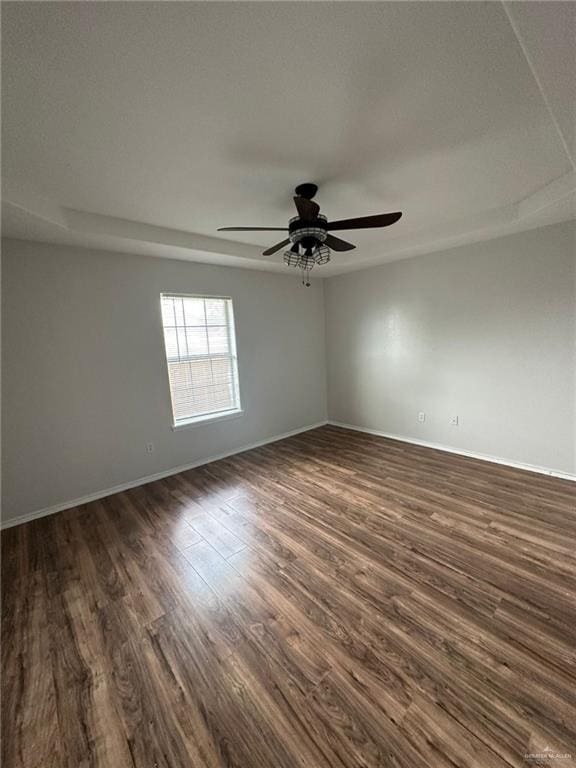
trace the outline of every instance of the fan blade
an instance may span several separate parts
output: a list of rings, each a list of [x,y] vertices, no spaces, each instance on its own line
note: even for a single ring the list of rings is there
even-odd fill
[[[225,227],[223,228],[218,228],[217,232],[218,231],[287,231],[286,227],[281,228],[267,227]]]
[[[327,235],[326,239],[323,243],[330,248],[335,251],[348,251],[353,249],[357,247],[339,238],[335,237],[331,235]]]
[[[398,221],[402,217],[402,212],[395,212],[376,215],[329,222],[327,227],[329,231],[384,227],[391,225]]]
[[[320,210],[320,208],[317,203],[302,197],[298,196],[293,197],[300,219],[304,221],[309,221],[316,218]]]
[[[287,239],[282,241],[264,251],[262,255],[272,255],[290,242],[289,238]]]

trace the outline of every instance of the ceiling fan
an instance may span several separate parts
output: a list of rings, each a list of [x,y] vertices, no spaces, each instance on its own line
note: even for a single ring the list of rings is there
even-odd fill
[[[331,234],[331,231],[386,227],[398,221],[402,217],[402,212],[395,212],[342,220],[330,221],[323,215],[319,213],[320,209],[319,205],[311,199],[317,194],[318,186],[312,183],[303,183],[296,187],[294,201],[299,216],[290,219],[288,227],[229,227],[219,228],[218,231],[285,231],[289,233],[288,238],[272,246],[262,253],[266,256],[271,255],[291,243],[291,247],[283,254],[286,265],[301,268],[304,284],[309,285],[309,273],[314,266],[328,263],[331,251],[348,251],[354,249],[356,246]]]

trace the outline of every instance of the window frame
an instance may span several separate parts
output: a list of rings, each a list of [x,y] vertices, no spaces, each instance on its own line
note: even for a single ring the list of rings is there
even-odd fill
[[[164,356],[172,417],[172,423],[171,427],[173,431],[194,427],[231,419],[239,417],[243,412],[240,393],[239,370],[236,337],[236,331],[232,297],[228,296],[169,292],[160,292],[160,315],[164,352]],[[230,359],[233,367],[234,397],[235,406],[229,409],[200,414],[177,420],[175,416],[174,398],[170,378],[170,362],[167,345],[162,304],[164,298],[173,299],[187,299],[220,300],[225,302],[226,323],[230,345],[230,353],[218,353],[214,355],[199,355],[198,359],[202,357],[209,360],[217,357]]]

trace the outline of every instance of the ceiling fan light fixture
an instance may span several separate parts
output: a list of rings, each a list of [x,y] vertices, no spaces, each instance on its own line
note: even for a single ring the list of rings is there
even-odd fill
[[[284,252],[283,260],[286,265],[292,267],[300,267],[300,256],[297,244],[290,249]],[[292,249],[296,248],[296,250]]]
[[[284,263],[288,266],[298,268],[309,272],[316,265],[323,265],[329,262],[331,257],[331,251],[328,246],[321,244],[313,248],[306,248],[303,253],[300,253],[300,245],[294,244],[290,249],[285,251],[283,257]]]
[[[309,254],[304,254],[299,257],[299,262],[298,266],[303,270],[308,272],[312,270],[316,263],[315,256],[314,252]]]
[[[331,253],[330,248],[324,244],[320,244],[317,248],[314,254],[315,263],[318,265],[322,265],[327,263],[330,261]]]

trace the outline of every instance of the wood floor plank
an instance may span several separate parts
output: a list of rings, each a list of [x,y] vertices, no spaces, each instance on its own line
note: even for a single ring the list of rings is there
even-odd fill
[[[226,558],[237,553],[245,546],[232,532],[222,525],[208,513],[196,516],[192,521],[191,525],[201,538],[210,543],[222,557]]]
[[[3,666],[2,683],[4,693],[2,697],[2,764],[20,768],[40,768],[47,765],[56,768],[65,764],[65,753],[62,749],[56,690],[50,658],[50,635],[48,627],[47,604],[44,576],[40,570],[34,570],[19,577],[18,585],[21,601],[12,616],[3,618],[2,662]],[[23,542],[22,538],[13,534],[9,538]]]
[[[576,484],[335,427],[324,427],[5,531],[2,535],[2,760],[9,768],[277,768],[523,768],[527,753],[548,749],[572,755],[561,764],[576,763]]]

